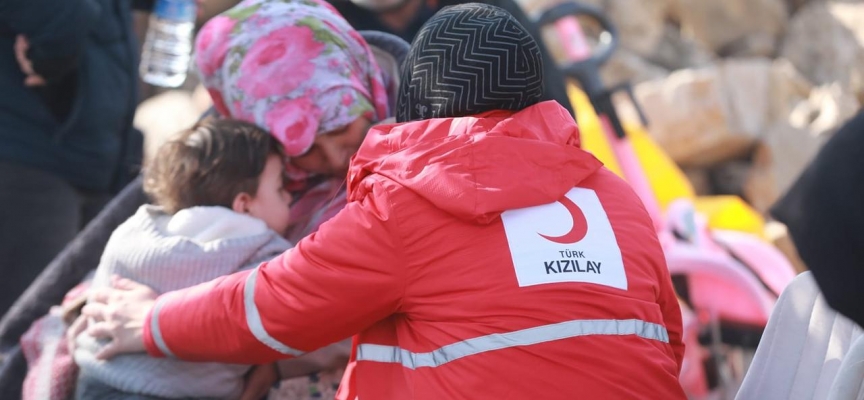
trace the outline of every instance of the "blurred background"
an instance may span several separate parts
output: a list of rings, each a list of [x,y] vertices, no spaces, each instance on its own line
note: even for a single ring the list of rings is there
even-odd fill
[[[610,86],[623,82],[632,82],[635,96],[648,121],[648,133],[685,173],[697,195],[738,195],[762,215],[789,187],[839,125],[857,112],[864,97],[864,1],[850,0],[580,0],[602,11],[620,31],[620,46],[601,70],[604,82]],[[199,86],[194,71],[180,89],[164,90],[142,84],[144,99],[138,109],[134,124],[145,133],[145,153],[150,155],[165,137],[190,125],[210,106],[209,95]],[[798,267],[802,268],[782,226],[768,222],[765,233]],[[198,24],[235,5],[237,0],[204,0]],[[561,37],[548,26],[543,37],[554,57],[564,63],[567,57]],[[520,6],[534,19],[562,0],[519,0]],[[615,101],[623,120],[635,120],[631,101]],[[136,27],[142,35],[147,26],[147,14],[136,15]],[[590,31],[592,21],[582,24]]]
[[[781,271],[787,263],[748,259],[733,249],[723,232],[745,232],[779,250],[797,273],[806,270],[784,226],[769,217],[769,209],[783,196],[820,149],[845,121],[857,114],[864,99],[864,1],[844,0],[579,0],[579,4],[592,6],[617,29],[618,45],[599,69],[604,89],[613,88],[611,102],[625,128],[663,213],[674,214],[670,205],[675,198],[688,198],[713,232],[705,237],[719,248],[700,248],[701,254],[718,259],[732,258],[758,276],[770,300],[766,309],[747,314],[759,307],[743,300],[748,293],[739,282],[724,286],[723,275],[705,275],[705,281],[670,258],[669,265],[684,309],[685,325],[692,323],[688,354],[695,364],[686,364],[681,379],[692,398],[733,398],[751,361],[774,300],[793,275]],[[157,88],[141,83],[143,96],[133,124],[145,133],[145,161],[159,145],[168,136],[193,124],[211,105],[207,92],[199,85],[195,72],[191,70],[185,83],[178,89]],[[611,36],[596,18],[578,17],[579,36],[568,35],[565,25],[549,23],[541,30],[545,44],[562,69],[597,53],[609,46]],[[592,97],[587,87],[571,77],[566,86],[583,134],[583,145],[615,171],[621,155],[611,156],[594,110],[604,95]],[[537,21],[549,10],[565,2],[558,0],[517,0],[527,15]],[[197,26],[236,4],[237,0],[203,0]],[[675,233],[677,241],[664,248],[671,252],[697,242],[673,221],[666,233]],[[147,14],[137,14],[136,28],[142,38],[147,28]],[[280,398],[294,398],[292,386],[284,386]],[[574,39],[588,48],[583,55],[574,49]],[[719,331],[743,323],[746,329]],[[680,275],[690,282],[675,280]]]

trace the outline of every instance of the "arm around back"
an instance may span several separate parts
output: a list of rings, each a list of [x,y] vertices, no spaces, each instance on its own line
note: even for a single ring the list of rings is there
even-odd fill
[[[228,276],[182,291],[168,293],[160,298],[145,324],[145,342],[151,355],[173,355],[184,360],[261,364],[306,353],[351,336],[397,311],[404,293],[405,273],[397,231],[397,221],[384,188],[377,187],[363,199],[349,204],[315,233],[300,241],[295,248],[254,270]]]

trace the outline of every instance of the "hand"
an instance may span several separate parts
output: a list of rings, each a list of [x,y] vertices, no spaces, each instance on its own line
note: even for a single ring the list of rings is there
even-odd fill
[[[46,81],[39,75],[35,71],[31,62],[27,56],[27,52],[29,48],[29,42],[24,35],[17,35],[14,48],[16,59],[22,71],[26,76],[24,82],[25,86],[32,87],[45,85]]]
[[[70,354],[74,353],[76,345],[76,338],[83,332],[87,329],[88,325],[88,318],[83,315],[79,315],[74,321],[68,328],[66,333],[66,337],[68,349]]]
[[[277,364],[273,363],[271,364],[255,366],[247,375],[244,386],[244,390],[241,396],[241,400],[259,400],[266,397],[273,386],[279,379],[279,374]]]
[[[145,351],[145,346],[143,340],[143,325],[158,296],[158,294],[149,287],[127,279],[112,277],[112,289],[102,289],[94,290],[90,302],[82,309],[82,315],[93,319],[96,323],[91,323],[87,330],[88,334],[96,338],[110,338],[111,342],[107,345],[96,355],[96,359],[109,359],[119,354]]]

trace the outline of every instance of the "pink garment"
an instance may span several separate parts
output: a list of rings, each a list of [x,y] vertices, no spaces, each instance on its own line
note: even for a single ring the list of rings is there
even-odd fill
[[[316,231],[321,224],[336,215],[347,204],[347,194],[344,180],[333,178],[309,187],[303,192],[302,196],[291,206],[290,215],[291,223],[285,236],[290,241],[294,243]]]
[[[63,311],[62,306],[54,306],[47,315],[34,322],[29,329],[20,339],[21,348],[28,365],[28,372],[24,380],[22,400],[65,400],[72,397],[77,379],[78,369],[68,348],[65,334],[67,327],[62,317]],[[63,302],[64,305],[82,295],[89,286],[89,280],[73,288],[66,296]]]
[[[196,41],[196,59],[204,85],[210,93],[216,107],[223,115],[254,122],[270,131],[284,146],[288,157],[305,154],[312,145],[315,135],[332,131],[345,126],[363,115],[376,123],[388,116],[386,89],[370,48],[358,33],[327,3],[317,0],[244,0],[230,10],[208,21],[201,30]]]

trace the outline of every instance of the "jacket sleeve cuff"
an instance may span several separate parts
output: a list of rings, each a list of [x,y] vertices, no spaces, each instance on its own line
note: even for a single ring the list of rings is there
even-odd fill
[[[167,357],[173,357],[173,355],[167,347],[162,336],[159,320],[159,312],[164,304],[167,296],[162,295],[158,298],[155,304],[148,313],[143,325],[143,339],[146,351],[150,356],[162,358]]]

